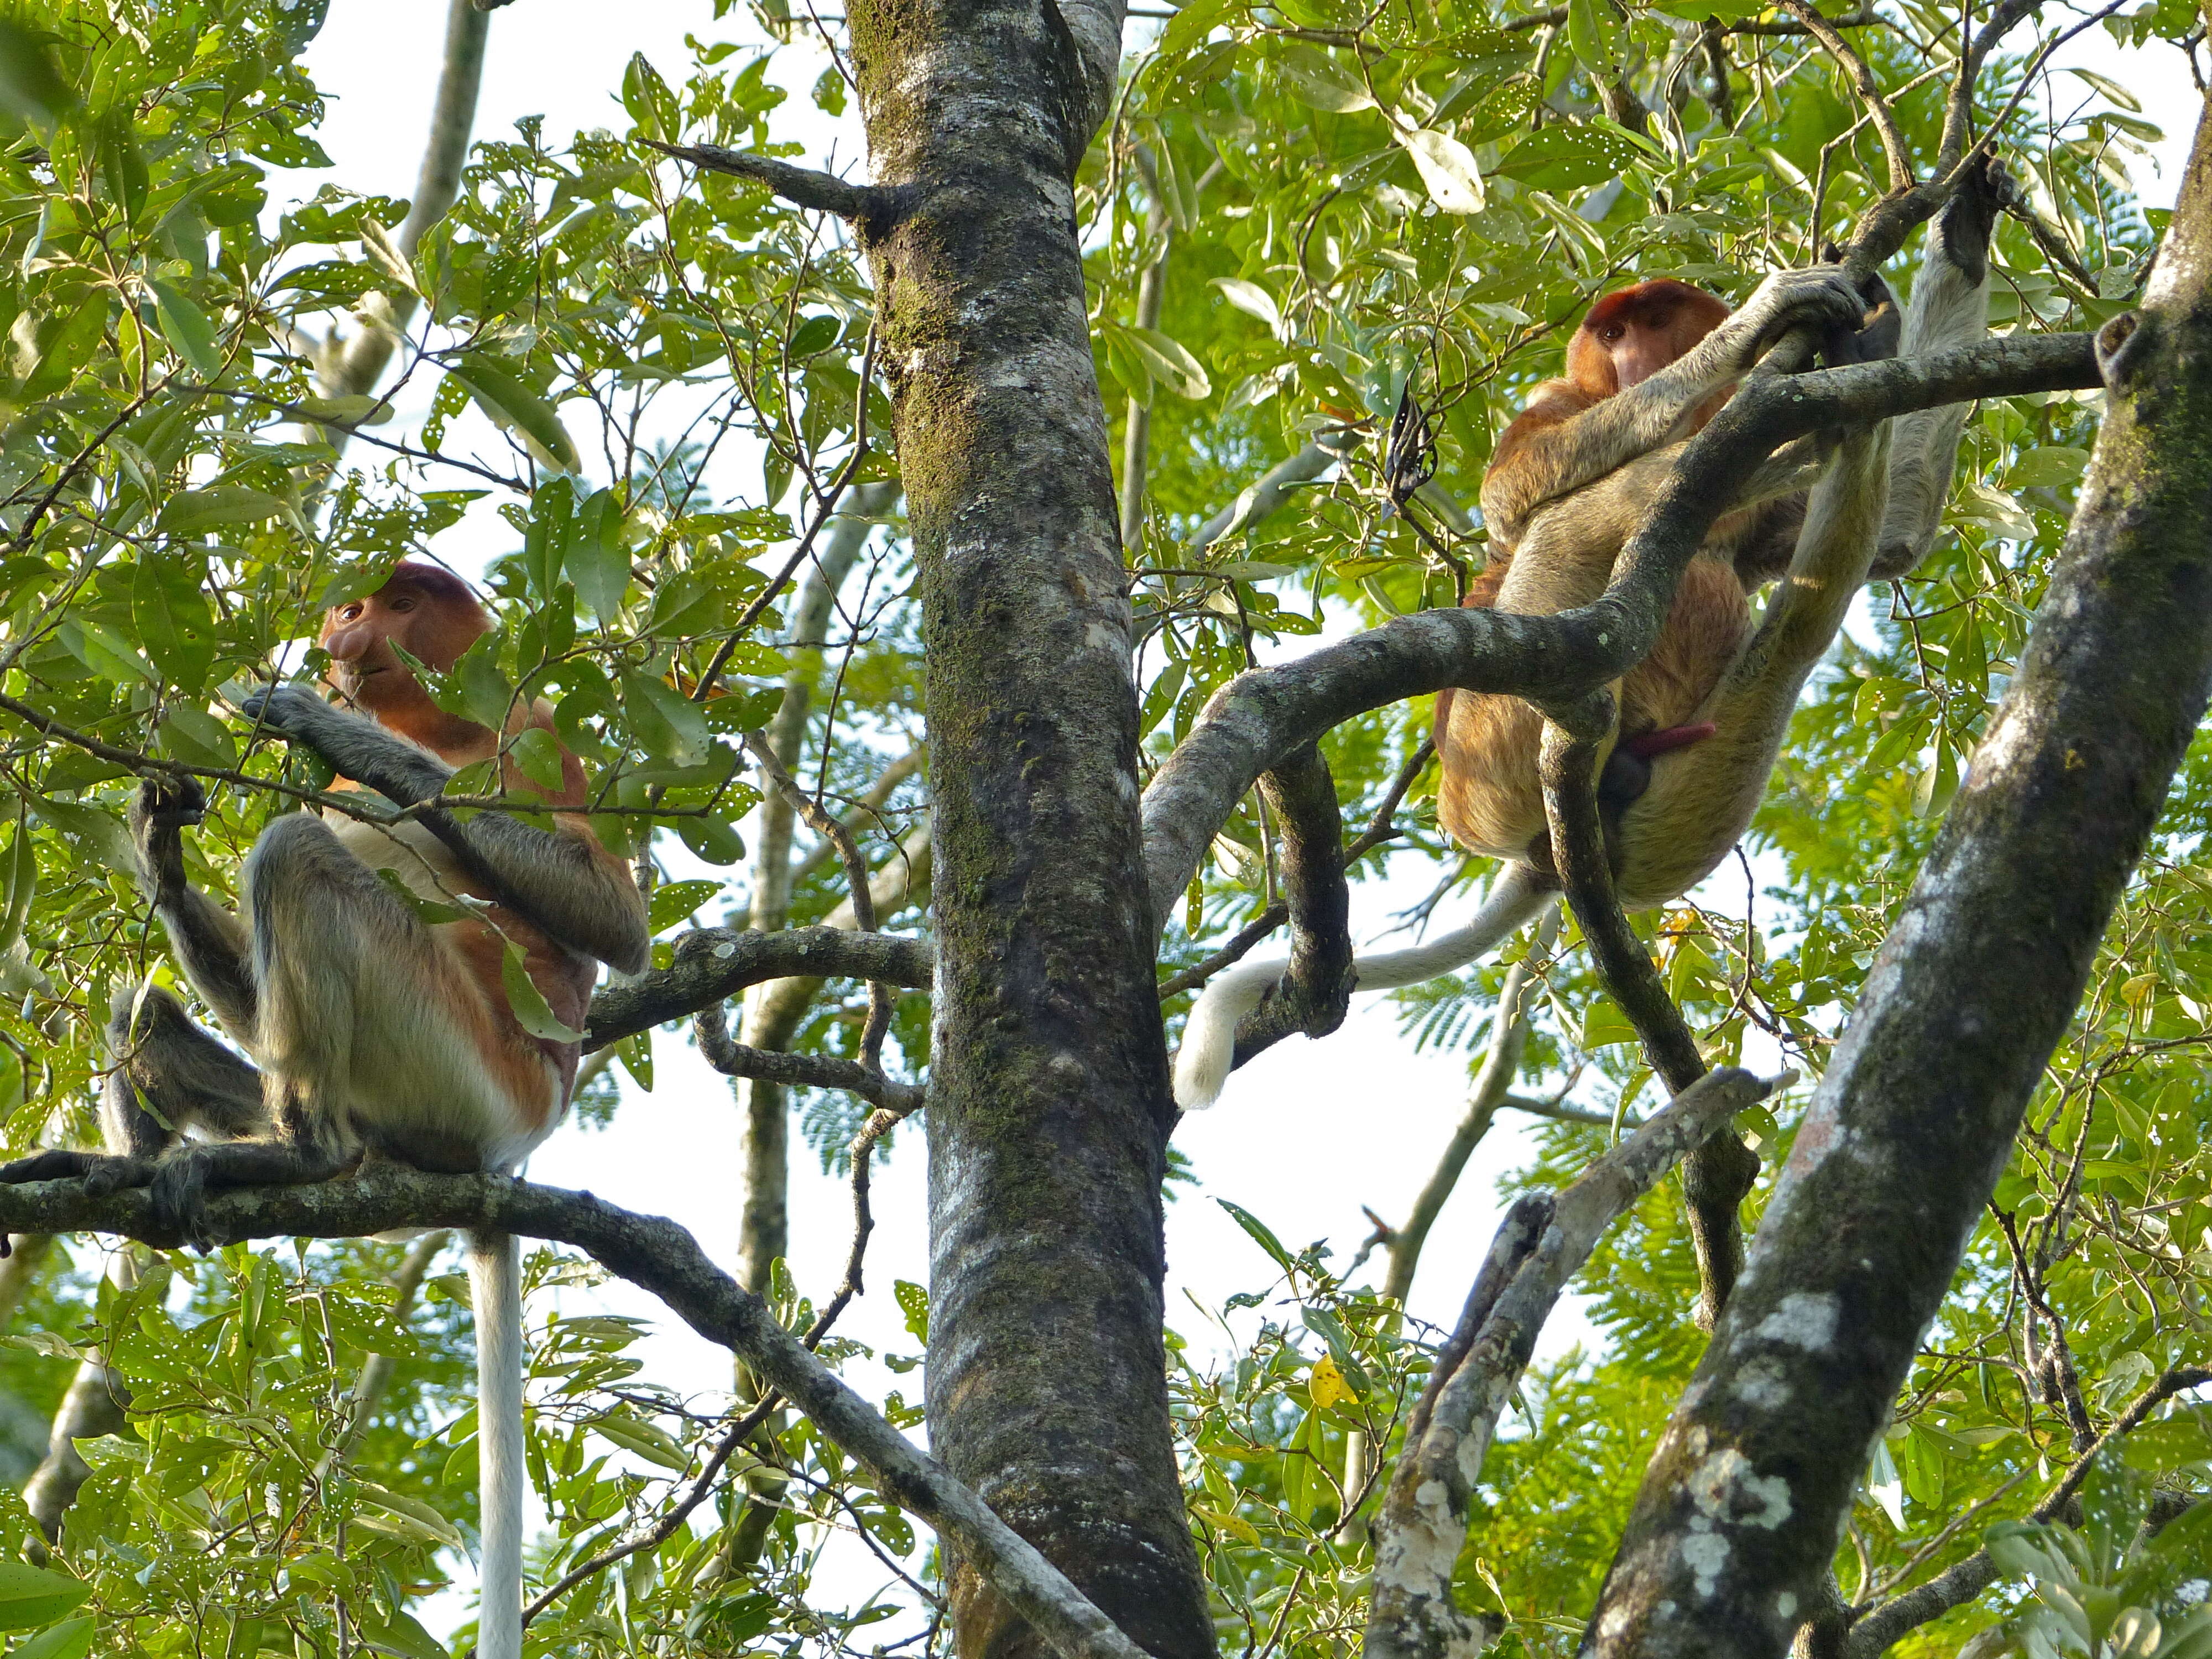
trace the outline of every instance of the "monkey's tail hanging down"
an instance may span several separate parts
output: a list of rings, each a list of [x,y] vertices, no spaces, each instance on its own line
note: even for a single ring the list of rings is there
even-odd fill
[[[1524,864],[1510,862],[1497,878],[1479,912],[1465,927],[1413,949],[1358,957],[1352,964],[1357,990],[1373,991],[1401,988],[1431,980],[1485,956],[1556,902],[1558,890],[1552,879]],[[1190,1011],[1175,1065],[1173,1089],[1178,1108],[1188,1112],[1213,1106],[1234,1063],[1237,1030],[1243,1019],[1263,1002],[1280,980],[1288,963],[1278,958],[1239,963],[1210,981]]]
[[[468,1236],[467,1259],[477,1349],[478,1383],[477,1406],[481,1525],[480,1600],[477,1659],[521,1659],[523,1483],[524,1477],[522,1318],[519,1241],[511,1234],[476,1231]]]

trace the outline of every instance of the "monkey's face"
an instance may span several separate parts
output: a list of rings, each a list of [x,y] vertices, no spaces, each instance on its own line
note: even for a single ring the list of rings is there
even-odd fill
[[[410,707],[425,696],[395,646],[440,672],[447,672],[489,625],[473,597],[437,592],[400,575],[374,594],[331,609],[325,617],[319,641],[331,659],[327,678],[343,697],[370,714]]]

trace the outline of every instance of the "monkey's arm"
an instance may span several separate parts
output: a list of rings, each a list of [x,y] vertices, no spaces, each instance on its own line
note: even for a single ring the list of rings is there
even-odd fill
[[[1837,266],[1820,266],[1771,274],[1746,303],[1681,358],[1637,385],[1562,419],[1547,411],[1540,398],[1501,440],[1498,456],[1482,486],[1481,502],[1487,526],[1510,547],[1516,546],[1529,516],[1541,507],[1616,471],[1626,463],[1684,435],[1680,428],[1698,406],[1749,369],[1767,345],[1785,330],[1803,323],[1830,329],[1856,328],[1864,317],[1865,301]]]
[[[466,870],[554,939],[627,972],[639,971],[650,961],[650,938],[643,901],[627,871],[583,828],[541,830],[497,811],[477,812],[463,823],[442,810],[421,813],[422,823],[454,851]],[[416,806],[435,798],[454,770],[431,753],[396,736],[370,719],[336,708],[301,687],[286,685],[253,695],[241,707],[269,728],[316,750],[342,775],[381,793],[402,806]]]
[[[199,823],[204,815],[204,794],[191,778],[143,781],[127,812],[142,884],[164,924],[173,955],[190,982],[234,1039],[251,1046],[258,1024],[258,999],[246,931],[236,916],[189,884],[185,872],[181,829]]]

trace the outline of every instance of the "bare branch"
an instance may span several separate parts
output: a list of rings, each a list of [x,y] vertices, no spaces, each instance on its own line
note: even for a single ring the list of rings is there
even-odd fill
[[[789,1086],[829,1088],[851,1092],[878,1107],[906,1114],[920,1109],[925,1097],[922,1088],[890,1079],[876,1067],[833,1056],[803,1054],[757,1048],[732,1041],[727,1035],[725,1005],[718,1000],[696,1012],[694,1026],[702,1054],[714,1068],[726,1076],[749,1078]]]
[[[674,964],[625,984],[611,984],[599,990],[587,1015],[585,1048],[589,1051],[662,1023],[689,1017],[757,982],[786,978],[879,979],[905,989],[926,988],[931,982],[935,952],[925,940],[817,927],[764,933],[734,928],[698,928],[677,939]]]
[[[1808,0],[1783,0],[1783,4],[1844,69],[1881,143],[1888,168],[1890,191],[1908,189],[1916,181],[1908,149],[1895,116],[1866,59]]]
[[[669,156],[707,170],[728,174],[759,185],[802,209],[830,213],[861,227],[865,235],[880,234],[889,219],[902,209],[908,198],[906,191],[890,187],[854,185],[836,176],[772,158],[708,144],[680,145],[641,137],[637,142]]]
[[[1451,1589],[1454,1568],[1465,1543],[1478,1479],[1495,1427],[1553,1308],[1605,1230],[1689,1148],[1706,1139],[1714,1126],[1760,1099],[1779,1085],[1732,1068],[1713,1073],[1679,1096],[1638,1133],[1597,1160],[1552,1204],[1524,1199],[1510,1212],[1408,1428],[1406,1445],[1376,1520],[1375,1565],[1365,1650],[1366,1659],[1441,1659],[1479,1648],[1485,1632],[1456,1607]]]
[[[386,1164],[351,1179],[293,1188],[237,1189],[211,1198],[206,1213],[214,1237],[228,1242],[261,1237],[355,1237],[404,1227],[470,1228],[571,1244],[659,1298],[703,1338],[730,1349],[807,1415],[823,1434],[861,1464],[880,1493],[933,1527],[1057,1652],[1073,1659],[1144,1659],[1143,1654],[1048,1561],[939,1464],[917,1449],[785,1329],[763,1302],[714,1265],[688,1231],[669,1220],[623,1211],[593,1196],[489,1175],[437,1176]],[[143,1188],[93,1196],[74,1180],[0,1187],[0,1231],[117,1233],[172,1249],[182,1242],[157,1226]]]

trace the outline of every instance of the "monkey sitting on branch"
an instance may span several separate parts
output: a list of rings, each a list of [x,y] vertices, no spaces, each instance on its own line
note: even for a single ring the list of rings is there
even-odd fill
[[[143,782],[129,815],[142,878],[190,983],[255,1066],[193,1024],[176,997],[153,984],[120,1001],[108,1037],[117,1061],[101,1108],[109,1154],[52,1150],[0,1166],[0,1182],[79,1177],[95,1190],[148,1186],[157,1226],[204,1247],[206,1197],[224,1188],[321,1182],[348,1171],[370,1153],[436,1172],[512,1171],[557,1125],[567,1109],[580,1054],[578,1039],[526,1030],[514,1004],[541,1000],[558,1026],[580,1030],[600,962],[635,972],[650,960],[646,906],[625,865],[600,843],[586,818],[582,763],[561,749],[562,787],[543,789],[504,760],[506,788],[544,801],[553,827],[541,830],[495,810],[459,818],[433,804],[457,769],[501,753],[501,733],[438,708],[400,653],[445,672],[491,623],[466,585],[440,568],[405,561],[376,593],[330,611],[319,633],[340,708],[295,684],[255,693],[242,706],[261,726],[320,755],[346,784],[372,789],[416,816],[386,825],[302,811],[278,817],[261,833],[244,866],[242,917],[187,884],[182,830],[203,817],[204,796],[190,780]],[[519,1254],[512,1236],[479,1232],[470,1238],[469,1263],[478,1349],[483,1543],[480,1659],[519,1659],[521,1653],[522,1347]],[[388,876],[422,899],[462,915],[429,921],[386,884]],[[553,726],[543,702],[517,712],[510,733]]]
[[[1626,908],[1649,908],[1680,896],[1710,873],[1751,823],[1802,688],[1866,582],[1907,574],[1933,545],[1966,414],[1956,404],[1911,414],[1835,440],[1787,444],[1747,478],[1687,568],[1655,648],[1619,685],[1621,715],[1600,787],[1617,893]],[[1886,290],[1864,295],[1832,266],[1770,276],[1737,313],[1686,283],[1642,284],[1600,301],[1570,344],[1568,379],[1546,383],[1501,440],[1482,494],[1494,560],[1466,602],[1544,615],[1593,602],[1692,434],[1712,416],[1771,343],[1793,326],[1814,327],[1845,360],[1887,354]],[[1468,849],[1507,860],[1484,904],[1468,925],[1413,949],[1357,958],[1356,988],[1376,991],[1419,983],[1481,957],[1555,901],[1537,765],[1542,716],[1511,696],[1446,692],[1438,697],[1439,821]],[[1990,240],[1997,212],[2016,189],[1996,159],[1984,152],[1932,222],[1896,351],[1914,357],[1979,339],[1987,330]],[[1242,963],[1212,979],[1190,1012],[1175,1070],[1175,1097],[1186,1111],[1211,1106],[1236,1062],[1237,1027],[1277,987],[1286,963]],[[1754,626],[1747,596],[1776,575],[1781,580]],[[1793,495],[1817,475],[1800,514]]]

